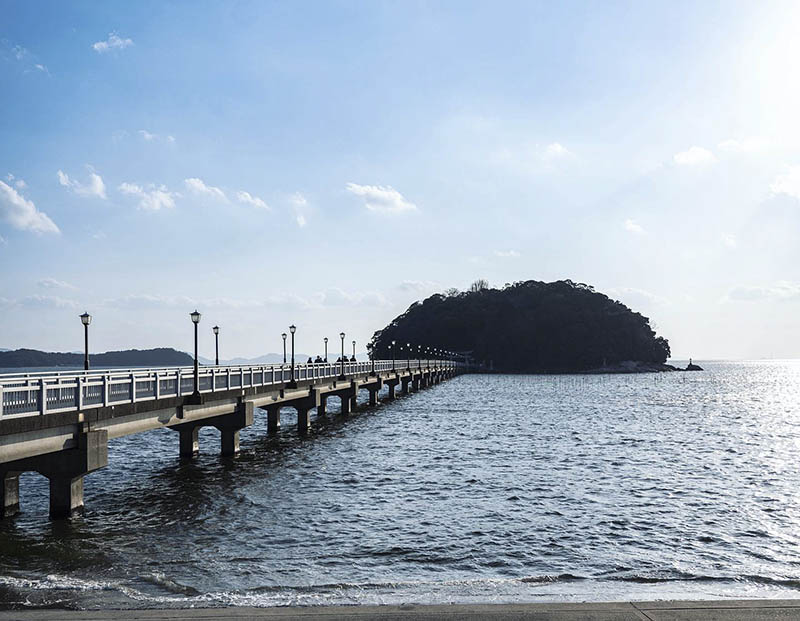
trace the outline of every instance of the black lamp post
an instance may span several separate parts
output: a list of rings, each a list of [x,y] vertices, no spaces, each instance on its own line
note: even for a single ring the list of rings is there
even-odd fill
[[[395,360],[396,354],[395,349],[396,341],[393,340],[390,347],[392,351],[392,371],[396,371],[395,364]]]
[[[92,317],[88,312],[84,312],[80,317],[81,321],[84,326],[85,338],[85,347],[84,366],[84,370],[89,370],[89,357],[88,334],[88,328],[91,322]]]
[[[354,340],[352,341],[353,355],[353,359],[355,359],[355,355],[356,341]]]
[[[325,350],[324,358],[324,362],[327,363],[328,362],[327,358],[328,350],[328,337],[324,337],[324,352]]]
[[[418,345],[418,367],[421,371],[422,350],[422,346],[420,345]]]
[[[198,325],[202,314],[196,310],[189,314],[194,325],[194,388],[193,395],[199,395],[199,374],[198,351]]]
[[[296,331],[296,326],[292,325],[289,328],[291,335],[291,367],[289,387],[297,387],[297,384],[295,380],[295,340],[294,336]]]
[[[215,325],[212,329],[215,336],[215,365],[219,367],[219,350],[218,343],[219,327]]]
[[[341,331],[340,335],[341,341],[341,371],[339,379],[346,379],[345,372],[345,356],[344,343],[345,333]]]
[[[371,365],[371,369],[370,376],[374,377],[376,376],[375,365],[375,352],[376,354],[375,348],[373,343],[373,347],[370,351]]]
[[[409,371],[411,370],[410,365],[410,357],[411,347],[410,343],[407,343],[407,370]]]
[[[286,358],[286,341],[287,335],[285,332],[281,334],[281,336],[283,340],[283,364],[286,364],[287,359]]]

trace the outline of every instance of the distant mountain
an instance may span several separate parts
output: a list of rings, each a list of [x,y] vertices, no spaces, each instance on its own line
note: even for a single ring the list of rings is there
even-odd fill
[[[158,348],[146,350],[139,350],[135,349],[94,354],[90,354],[90,366],[97,368],[108,367],[128,367],[187,366],[192,364],[193,360],[189,355],[170,348]],[[69,353],[47,352],[29,349],[0,350],[0,368],[33,367],[53,367],[57,366],[74,367],[82,367],[84,358],[82,353]]]

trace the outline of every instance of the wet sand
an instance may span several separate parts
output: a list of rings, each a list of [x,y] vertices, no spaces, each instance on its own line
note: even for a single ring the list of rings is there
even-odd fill
[[[67,611],[38,609],[30,610],[0,611],[0,621],[93,621],[111,619],[118,621],[174,621],[197,619],[209,621],[278,620],[299,619],[303,621],[335,621],[376,619],[380,621],[506,621],[525,620],[548,621],[661,621],[670,620],[705,621],[783,620],[800,619],[800,599],[794,600],[744,600],[676,601],[598,603],[557,603],[466,605],[343,606],[329,607],[221,608],[152,610]]]

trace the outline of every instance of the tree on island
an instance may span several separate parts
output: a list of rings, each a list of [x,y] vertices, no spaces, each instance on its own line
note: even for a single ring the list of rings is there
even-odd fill
[[[416,302],[384,328],[375,333],[368,347],[379,358],[392,358],[391,342],[428,346],[450,351],[469,353],[473,360],[502,371],[515,372],[579,372],[630,361],[661,364],[671,355],[668,341],[656,334],[647,318],[585,284],[565,280],[548,283],[530,280],[506,285],[501,289],[491,289],[485,280],[478,280],[465,292],[449,289],[447,295],[435,294],[421,302]]]

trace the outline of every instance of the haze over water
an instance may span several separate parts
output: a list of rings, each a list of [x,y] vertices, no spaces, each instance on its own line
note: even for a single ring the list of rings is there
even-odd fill
[[[201,456],[193,462],[178,461],[178,435],[166,430],[111,441],[108,466],[85,479],[86,513],[66,524],[46,520],[46,479],[25,473],[20,486],[23,514],[0,523],[0,606],[114,607],[526,601],[799,596],[800,592],[800,504],[798,478],[800,452],[800,361],[704,362],[705,372],[622,376],[541,376],[467,375],[385,405],[316,425],[306,439],[297,437],[292,411],[285,411],[281,433],[268,437],[264,412],[257,411],[256,424],[242,433],[242,455],[234,460],[220,458],[218,432],[201,431]]]

